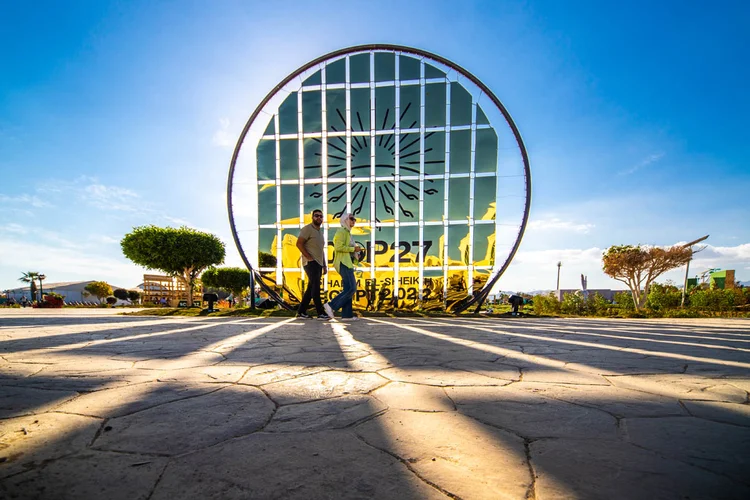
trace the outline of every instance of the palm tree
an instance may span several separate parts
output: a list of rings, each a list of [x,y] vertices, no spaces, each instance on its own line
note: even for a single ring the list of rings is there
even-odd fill
[[[40,273],[36,276],[39,282],[39,289],[40,301],[44,300],[43,288],[42,281],[46,279],[46,275]]]
[[[24,275],[18,280],[30,284],[30,293],[32,301],[36,300],[36,293],[37,289],[36,284],[36,280],[40,278],[38,278],[40,273],[34,272],[28,271],[30,272],[21,273]]]

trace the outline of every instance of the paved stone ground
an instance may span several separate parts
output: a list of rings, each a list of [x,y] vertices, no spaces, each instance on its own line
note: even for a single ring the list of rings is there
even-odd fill
[[[110,311],[12,311],[0,312],[0,497],[56,499],[355,498],[596,498],[617,499],[750,498],[750,320],[684,320],[676,321],[527,319],[367,319],[351,323],[254,318],[166,318],[112,316]]]

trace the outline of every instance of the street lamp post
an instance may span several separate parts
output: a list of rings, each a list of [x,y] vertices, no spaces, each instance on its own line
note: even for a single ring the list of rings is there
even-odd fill
[[[681,307],[684,307],[686,295],[688,284],[688,278],[689,272],[690,260],[687,261],[684,282],[681,299]],[[709,235],[703,237],[690,242],[683,245],[683,248],[693,247],[692,246],[707,239]]]
[[[559,293],[560,287],[560,269],[561,271],[562,262],[560,261],[558,261],[557,266],[558,270],[557,275],[557,284],[556,289]]]

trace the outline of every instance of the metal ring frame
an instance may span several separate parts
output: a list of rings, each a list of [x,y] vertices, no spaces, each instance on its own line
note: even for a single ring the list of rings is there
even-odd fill
[[[405,46],[389,44],[365,44],[337,50],[312,60],[289,75],[272,89],[256,108],[248,120],[238,140],[231,159],[227,188],[227,205],[230,226],[235,243],[242,259],[246,266],[256,276],[256,281],[269,297],[287,310],[294,310],[293,306],[286,302],[265,282],[266,278],[253,268],[243,250],[235,225],[233,210],[232,186],[235,167],[242,144],[251,126],[261,111],[273,96],[301,73],[327,60],[352,53],[378,50],[399,52],[429,58],[450,68],[469,78],[481,91],[485,93],[501,112],[512,131],[522,156],[526,185],[526,195],[523,218],[516,241],[503,265],[476,295],[469,295],[453,309],[456,315],[477,304],[476,312],[478,312],[495,284],[509,266],[519,247],[527,225],[531,201],[531,175],[528,154],[518,129],[506,108],[490,89],[470,73],[458,65],[438,55],[423,50]]]

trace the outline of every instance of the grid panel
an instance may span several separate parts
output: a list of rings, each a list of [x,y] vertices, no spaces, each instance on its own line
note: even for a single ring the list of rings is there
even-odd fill
[[[264,140],[274,140],[276,153],[277,282],[282,270],[282,231],[289,228],[281,216],[290,212],[288,208],[282,209],[282,184],[294,183],[299,194],[297,228],[302,227],[315,197],[332,227],[324,226],[324,236],[328,241],[338,226],[328,219],[345,211],[359,210],[358,216],[367,216],[357,226],[367,228],[370,248],[374,250],[381,228],[393,226],[395,251],[404,247],[401,226],[414,223],[417,232],[407,244],[415,249],[415,259],[405,271],[418,269],[419,297],[421,301],[428,246],[441,247],[444,300],[448,296],[449,270],[469,270],[466,285],[471,289],[474,238],[477,131],[492,129],[472,96],[470,124],[463,107],[469,92],[428,63],[404,54],[393,55],[393,70],[388,69],[380,77],[376,65],[380,52],[370,51],[366,69],[360,54],[350,55],[323,64],[318,77],[305,79],[305,84],[283,101],[273,119],[274,136],[264,135]],[[426,239],[425,223],[426,206],[433,208],[436,203],[443,205],[442,242]],[[465,199],[467,214],[450,210],[459,200],[451,197],[451,184],[463,187],[455,195]],[[391,264],[377,269],[393,270],[395,283],[399,282],[401,259],[396,256]],[[296,168],[293,174],[286,167],[291,143],[296,145]],[[297,120],[296,134],[290,134],[288,125],[279,127],[293,110]],[[482,162],[483,182],[497,182],[498,178],[488,171],[488,162]],[[462,114],[458,124],[451,123],[452,106],[460,106]],[[368,275],[375,277],[377,259],[370,257]],[[409,62],[409,79],[401,79],[403,61]],[[306,141],[317,140],[321,147],[318,154]],[[464,241],[462,259],[448,258],[455,255]],[[419,66],[419,79],[414,79],[414,60]],[[391,96],[392,104],[377,106]],[[468,234],[457,228],[468,224]],[[429,230],[430,237],[435,238],[435,230]],[[434,109],[436,100],[443,109]],[[345,96],[344,104],[336,96]],[[455,226],[452,236],[448,226]],[[477,123],[477,116],[486,123]],[[328,75],[336,75],[332,82]]]

